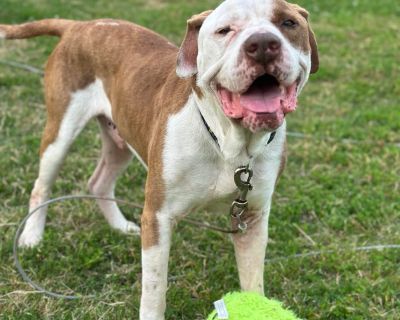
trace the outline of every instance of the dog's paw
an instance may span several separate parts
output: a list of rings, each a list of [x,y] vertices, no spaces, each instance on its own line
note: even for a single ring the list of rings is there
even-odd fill
[[[30,232],[26,232],[24,231],[21,235],[18,242],[18,246],[22,248],[30,248],[34,247],[38,245],[42,239],[42,235],[37,233]]]
[[[136,224],[133,222],[129,221],[124,218],[125,219],[121,219],[117,222],[114,221],[110,222],[109,220],[109,225],[114,229],[125,234],[136,235],[140,235],[140,227]]]
[[[133,222],[127,221],[126,227],[124,233],[129,234],[140,235],[140,227],[136,224]]]

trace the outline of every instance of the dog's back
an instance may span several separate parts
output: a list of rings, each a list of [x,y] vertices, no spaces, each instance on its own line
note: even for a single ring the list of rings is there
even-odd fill
[[[50,57],[47,68],[54,68],[53,60],[60,58],[58,63],[65,63],[68,70],[77,70],[75,74],[84,73],[83,78],[76,78],[70,88],[73,92],[84,87],[93,81],[95,77],[105,78],[120,71],[122,65],[127,69],[144,64],[148,68],[155,60],[157,66],[164,65],[167,60],[175,66],[178,48],[160,35],[143,27],[126,21],[106,19],[87,21],[78,21],[59,19],[46,19],[18,25],[0,25],[0,38],[11,39],[23,39],[46,35],[61,37],[61,40]],[[152,71],[157,72],[157,67]],[[150,73],[147,68],[146,73]]]
[[[112,107],[112,115],[120,130],[125,137],[144,158],[147,151],[129,137],[132,126],[136,126],[137,130],[149,133],[148,125],[140,129],[144,123],[155,123],[160,111],[160,100],[168,101],[171,90],[161,90],[169,78],[173,78],[173,89],[180,91],[186,91],[191,89],[191,84],[176,77],[175,70],[178,48],[160,35],[143,27],[126,21],[106,19],[87,21],[78,21],[58,19],[47,19],[18,25],[0,25],[0,34],[6,39],[22,39],[46,35],[51,36],[57,36],[61,38],[48,60],[45,72],[45,90],[46,106],[51,117],[51,125],[47,124],[41,147],[41,155],[55,139],[66,111],[70,104],[71,94],[83,89],[94,83],[97,78],[101,80],[106,95]],[[143,108],[155,110],[146,114],[155,118],[142,121],[141,116]],[[147,134],[141,140],[142,144],[147,146],[151,135]],[[165,92],[166,98],[154,97],[154,92]]]

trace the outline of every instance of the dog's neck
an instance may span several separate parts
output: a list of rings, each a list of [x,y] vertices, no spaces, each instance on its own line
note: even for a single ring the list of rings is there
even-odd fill
[[[236,124],[226,117],[215,94],[211,92],[207,92],[200,97],[194,92],[194,102],[210,129],[215,135],[218,141],[219,148],[225,161],[233,161],[239,157],[245,157],[254,159],[263,152],[271,133],[263,131],[264,132],[253,133],[238,124]]]

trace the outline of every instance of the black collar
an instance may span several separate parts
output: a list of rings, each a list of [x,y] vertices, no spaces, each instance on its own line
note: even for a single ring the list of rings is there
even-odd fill
[[[218,140],[218,139],[205,120],[201,112],[199,111],[201,118],[207,130],[212,138],[218,146],[219,148],[220,146]],[[276,131],[272,132],[267,143],[268,146],[274,139],[276,135]]]
[[[219,148],[220,146],[218,140],[218,139],[207,123],[204,118],[201,112],[199,110],[201,118],[207,130],[212,138],[218,146]]]
[[[273,141],[276,135],[276,131],[275,131],[271,133],[268,141],[267,144],[268,145]]]

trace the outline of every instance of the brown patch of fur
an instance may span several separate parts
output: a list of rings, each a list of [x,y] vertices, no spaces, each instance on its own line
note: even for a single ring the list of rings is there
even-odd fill
[[[307,21],[294,6],[282,0],[276,0],[272,18],[271,20],[287,39],[296,47],[300,49],[305,52],[309,52],[310,50],[309,42],[308,37],[308,25]],[[286,19],[290,19],[298,23],[298,27],[293,28],[282,26],[282,24]]]
[[[141,217],[141,234],[142,246],[143,250],[151,248],[159,243],[159,225],[157,217],[154,211],[145,207]]]
[[[201,99],[205,96],[204,95],[201,89],[198,87],[197,83],[197,79],[194,75],[192,78],[192,82],[191,85],[193,90],[199,98],[200,99]]]
[[[275,5],[272,18],[271,20],[282,33],[295,47],[299,48],[306,53],[311,52],[311,58],[312,62],[311,73],[317,72],[319,64],[317,43],[316,42],[315,36],[308,22],[308,12],[301,7],[295,4],[291,4],[283,0],[275,0]],[[289,18],[299,24],[297,27],[293,28],[282,26],[282,23]]]

